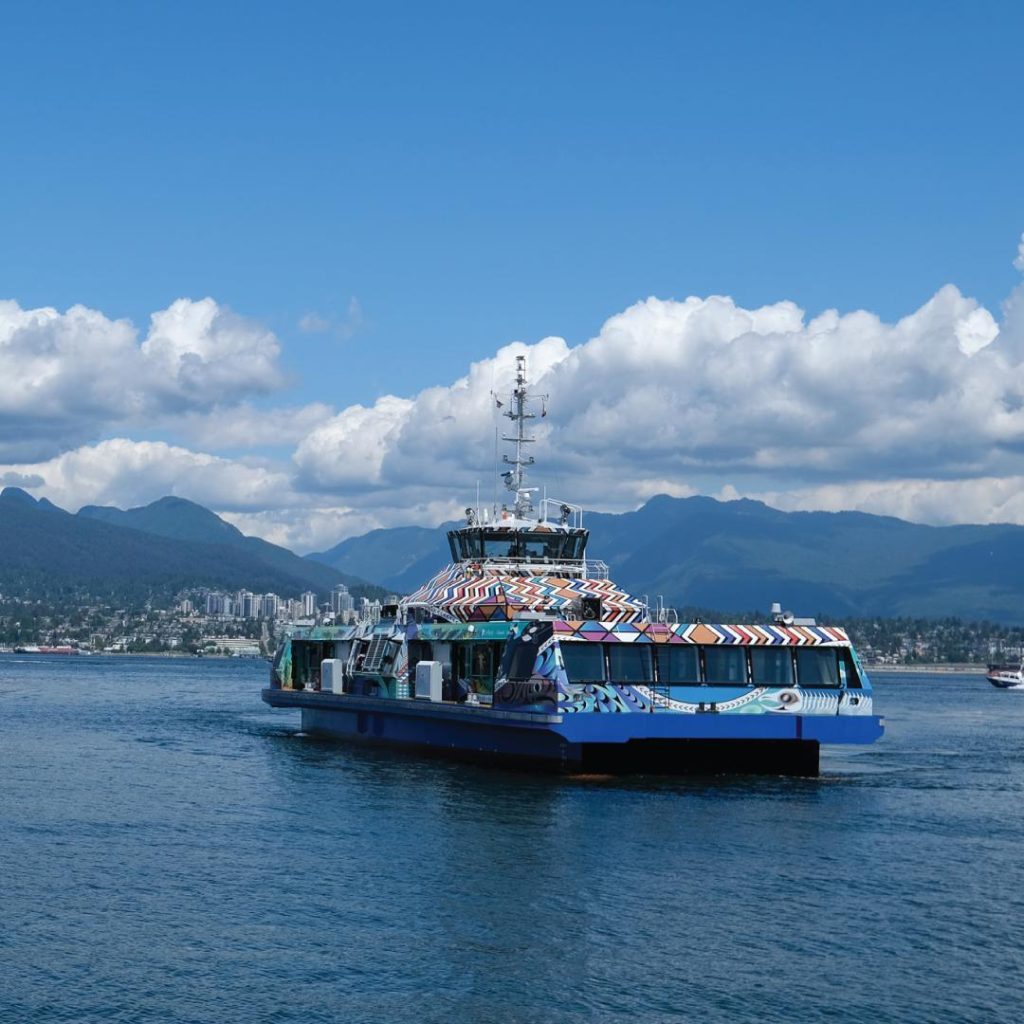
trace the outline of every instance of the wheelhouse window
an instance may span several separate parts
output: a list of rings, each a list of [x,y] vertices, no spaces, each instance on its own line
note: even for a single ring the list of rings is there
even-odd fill
[[[515,557],[516,539],[514,535],[510,533],[495,535],[486,535],[483,540],[484,556],[488,558],[510,558]]]
[[[747,685],[746,649],[738,646],[708,646],[703,649],[705,665],[705,679],[708,684]]]
[[[452,531],[449,535],[449,540],[452,556],[455,561],[466,560],[481,560],[483,556],[483,535],[478,531],[464,531],[458,532]]]
[[[587,533],[574,533],[572,534],[555,534],[553,544],[553,550],[559,560],[578,560],[584,557]]]
[[[608,647],[609,670],[611,680],[617,683],[648,682],[653,681],[653,662],[652,649],[649,644],[623,643],[610,643]]]
[[[780,686],[788,687],[794,684],[793,664],[790,647],[750,647],[750,654],[752,681],[755,685]]]
[[[553,540],[543,535],[527,535],[519,535],[517,549],[519,557],[531,560],[541,561],[547,559],[553,560],[558,558],[558,552],[557,537]]]
[[[448,538],[453,559],[457,561],[474,561],[489,558],[501,559],[514,558],[528,561],[549,562],[575,561],[583,558],[587,535],[586,531],[567,533],[555,531],[530,532],[520,531],[473,528],[449,532]]]
[[[801,687],[813,688],[838,687],[840,683],[838,658],[836,648],[796,648],[796,655],[798,682]]]
[[[698,648],[692,645],[673,644],[658,646],[657,655],[659,681],[664,684],[700,684],[700,665]]]
[[[571,641],[560,644],[563,661],[569,680],[576,683],[602,682],[606,679],[603,645],[589,642]]]

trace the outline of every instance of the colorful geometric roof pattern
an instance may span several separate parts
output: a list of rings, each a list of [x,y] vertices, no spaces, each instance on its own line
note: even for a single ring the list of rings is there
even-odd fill
[[[623,623],[639,618],[642,613],[642,606],[608,579],[574,579],[550,576],[520,576],[468,569],[462,564],[452,564],[405,600],[405,604],[440,608],[464,621],[499,621],[512,619],[522,612],[570,613],[583,597],[598,597],[602,603],[602,615],[607,622]]]
[[[664,643],[715,645],[787,646],[850,646],[850,641],[846,631],[838,627],[765,625],[732,625],[696,623],[684,624],[669,624],[644,622],[586,621],[561,621],[553,623],[554,634],[559,640],[574,641]]]

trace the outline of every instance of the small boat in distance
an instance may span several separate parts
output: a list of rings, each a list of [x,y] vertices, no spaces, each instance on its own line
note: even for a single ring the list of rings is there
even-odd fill
[[[652,610],[610,580],[607,564],[588,558],[582,507],[545,497],[534,507],[538,489],[524,484],[531,413],[524,356],[518,356],[514,388],[502,414],[515,424],[502,478],[514,498],[500,508],[467,507],[465,524],[448,532],[452,562],[412,594],[383,609],[379,622],[309,628],[286,639],[278,649],[262,699],[274,707],[299,708],[304,732],[426,750],[484,762],[513,761],[579,772],[732,772],[817,775],[820,744],[871,744],[883,734],[883,721],[873,713],[872,687],[845,631],[777,611],[771,623],[755,625],[684,623],[669,609]],[[684,548],[689,538],[677,535],[670,543]]]
[[[14,647],[14,653],[26,654],[75,655],[86,653],[77,647],[70,645],[22,645]]]
[[[994,687],[1006,689],[1024,689],[1024,662],[1019,662],[1015,664],[988,664],[986,678]]]

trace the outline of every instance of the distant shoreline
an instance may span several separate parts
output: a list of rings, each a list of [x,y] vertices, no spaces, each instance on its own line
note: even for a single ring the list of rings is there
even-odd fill
[[[870,673],[885,674],[941,673],[958,674],[986,674],[987,665],[978,663],[918,663],[910,664],[874,663],[865,663],[865,667]],[[88,654],[121,657],[157,657],[206,660],[208,659],[258,661],[268,659],[265,655],[249,655],[241,656],[206,653],[199,655],[176,651],[156,652],[96,651]],[[0,654],[41,654],[44,652],[16,652],[10,649],[0,650]],[[49,656],[75,657],[71,654],[53,654]]]
[[[267,655],[239,655],[204,653],[200,655],[183,652],[168,651],[164,652],[118,651],[93,651],[72,653],[66,652],[16,651],[12,649],[0,649],[0,655],[40,656],[66,658],[89,657],[95,656],[165,658],[201,660],[223,660],[256,661],[266,660]]]
[[[869,672],[881,674],[927,673],[931,674],[938,673],[956,673],[985,674],[987,670],[987,665],[976,663],[917,663],[904,665],[887,663],[878,663],[874,664],[866,663],[865,667]]]

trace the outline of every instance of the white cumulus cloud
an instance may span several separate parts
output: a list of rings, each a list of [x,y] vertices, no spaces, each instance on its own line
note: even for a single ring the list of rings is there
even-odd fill
[[[717,492],[726,484],[747,493],[766,490],[765,483],[990,475],[1012,471],[1024,442],[1024,368],[1011,346],[1003,346],[993,315],[949,285],[915,312],[892,324],[870,313],[827,311],[809,320],[789,301],[749,311],[720,296],[679,301],[647,299],[611,318],[594,339],[573,348],[560,338],[507,346],[447,387],[430,388],[410,399],[386,396],[370,407],[354,406],[323,423],[298,445],[294,457],[300,485],[349,497],[366,508],[393,504],[413,493],[434,500],[460,494],[469,499],[479,478],[489,497],[497,409],[490,391],[507,389],[517,354],[527,354],[535,389],[551,394],[551,416],[534,422],[538,434],[536,482],[597,507],[627,507],[661,489],[670,493]]]
[[[859,480],[784,491],[770,491],[749,495],[777,508],[788,511],[841,511],[854,509],[875,514],[894,516],[905,520],[941,525],[960,523],[1024,523],[1024,475],[945,480],[935,479]]]
[[[78,305],[62,313],[52,308],[23,309],[14,301],[0,301],[0,458],[41,459],[91,440],[120,425],[138,426],[159,417],[229,405],[255,395],[267,394],[280,386],[279,344],[271,332],[208,299],[197,301],[180,299],[153,315],[147,335],[142,339],[128,320],[111,320],[100,312]]]
[[[891,323],[868,311],[827,310],[811,317],[790,301],[747,310],[726,296],[642,300],[610,318],[595,337],[575,346],[558,337],[507,344],[446,384],[406,396],[387,395],[337,411],[325,403],[262,410],[249,399],[274,387],[280,376],[274,335],[208,301],[176,303],[157,315],[142,341],[132,325],[77,306],[64,314],[0,303],[0,460],[3,479],[41,481],[33,491],[71,509],[87,502],[137,504],[174,492],[228,514],[238,526],[302,550],[328,547],[343,537],[376,527],[453,518],[480,493],[487,504],[495,493],[496,434],[512,427],[504,417],[517,356],[526,354],[534,393],[549,395],[548,415],[531,421],[537,463],[528,480],[553,496],[612,511],[634,507],[656,493],[757,497],[783,508],[856,508],[934,523],[1024,521],[1024,284],[1015,290],[997,316],[948,284],[918,309]],[[122,438],[97,442],[88,432],[144,422],[159,434],[172,420],[188,447]],[[292,445],[291,459],[227,458],[224,451]],[[23,426],[43,454],[19,451],[15,426]]]
[[[324,403],[316,402],[294,407],[280,406],[262,408],[244,402],[234,406],[218,406],[206,411],[193,411],[175,415],[159,425],[172,430],[190,444],[205,450],[225,451],[230,450],[251,450],[255,448],[292,448],[335,415],[336,409]]]
[[[112,438],[91,446],[84,446],[42,462],[0,468],[0,476],[23,476],[35,496],[44,496],[65,509],[76,510],[84,504],[114,505],[124,508],[146,504],[168,494],[184,497],[215,509],[252,509],[295,502],[288,475],[272,467],[232,460],[159,442]]]

